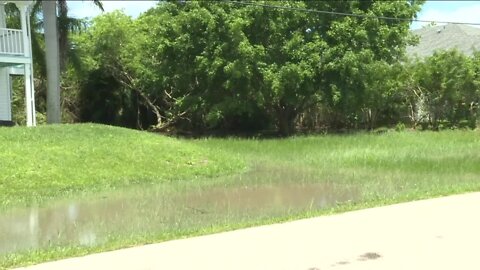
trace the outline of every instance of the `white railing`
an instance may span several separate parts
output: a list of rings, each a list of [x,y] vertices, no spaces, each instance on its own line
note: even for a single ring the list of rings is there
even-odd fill
[[[24,50],[23,35],[22,30],[15,29],[1,28],[0,29],[0,54],[15,55],[24,55]]]

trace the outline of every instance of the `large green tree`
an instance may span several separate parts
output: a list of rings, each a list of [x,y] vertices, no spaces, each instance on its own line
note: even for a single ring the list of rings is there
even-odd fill
[[[320,107],[327,109],[321,111],[334,115],[339,126],[347,126],[363,121],[370,128],[374,127],[380,113],[391,108],[385,104],[396,99],[394,77],[386,71],[400,69],[396,64],[403,58],[406,46],[415,42],[409,31],[409,19],[414,18],[423,1],[259,1],[240,4],[226,1],[187,1],[183,3],[174,1],[160,4],[133,21],[120,13],[110,14],[102,19],[96,19],[79,43],[84,49],[84,61],[88,62],[92,71],[105,77],[91,77],[93,81],[113,79],[118,92],[125,96],[134,96],[140,106],[136,113],[155,128],[164,129],[172,125],[178,128],[199,131],[209,129],[241,129],[246,130],[276,128],[281,135],[293,134],[299,117]],[[331,11],[356,14],[356,17],[322,13],[316,11]],[[388,87],[381,83],[383,74],[389,78]],[[379,16],[397,18],[392,20],[379,19]],[[90,84],[90,93],[95,93],[94,84]]]
[[[253,5],[238,5],[230,3],[200,2],[188,2],[184,5],[170,4],[160,5],[141,18],[145,31],[155,39],[145,39],[144,49],[147,69],[158,72],[154,90],[159,97],[165,91],[176,98],[177,113],[188,112],[194,123],[209,124],[227,123],[238,117],[255,116],[258,110],[265,111],[274,122],[280,134],[289,135],[294,131],[296,119],[301,112],[321,102],[327,104],[344,115],[357,114],[365,107],[364,103],[367,90],[365,82],[366,67],[378,61],[392,63],[402,58],[406,46],[413,41],[409,35],[410,22],[402,20],[382,20],[378,16],[413,19],[424,1],[396,1],[392,2],[378,1],[260,1]],[[312,10],[324,10],[355,14],[368,17],[355,17],[316,13]],[[311,12],[303,11],[310,8]]]
[[[69,72],[72,81],[78,81],[78,92],[76,98],[76,114],[81,121],[95,122],[141,128],[142,124],[138,114],[138,102],[147,102],[138,93],[144,94],[136,86],[137,80],[149,81],[145,78],[140,77],[144,72],[136,69],[137,60],[135,56],[138,52],[136,45],[138,41],[138,35],[135,35],[136,26],[133,19],[119,11],[115,11],[92,19],[92,25],[87,32],[74,36],[73,41],[79,45],[79,53],[83,67],[75,72]]]

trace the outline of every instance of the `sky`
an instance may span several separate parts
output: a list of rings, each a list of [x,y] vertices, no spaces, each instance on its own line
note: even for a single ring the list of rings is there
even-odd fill
[[[480,23],[480,1],[433,1],[429,0],[424,5],[421,12],[418,15],[418,19],[424,20],[449,21],[476,23]],[[116,1],[103,0],[102,2],[106,13],[118,9],[123,9],[126,14],[136,18],[141,13],[156,5],[159,1],[128,0]],[[92,1],[87,0],[83,1],[69,1],[70,14],[77,18],[92,17],[96,16],[101,13],[98,8],[93,5]],[[420,23],[414,23],[411,29],[417,29],[426,24]]]
[[[480,23],[480,2],[476,1],[427,1],[422,8],[422,11],[418,15],[418,19],[424,20],[445,21],[465,22],[472,23]],[[426,24],[420,23],[414,23],[411,27],[414,29],[422,28],[421,27]]]
[[[155,6],[159,1],[130,0],[116,1],[111,1],[107,0],[102,2],[105,12],[110,12],[118,9],[122,10],[123,9],[126,14],[136,18],[140,13],[141,13]],[[102,12],[89,0],[80,1],[76,1],[68,0],[69,11],[69,15],[79,18],[92,17],[99,15]]]

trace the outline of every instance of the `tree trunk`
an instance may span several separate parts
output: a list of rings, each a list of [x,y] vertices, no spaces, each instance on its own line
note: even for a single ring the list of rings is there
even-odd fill
[[[59,63],[60,74],[66,69],[68,53],[69,41],[69,24],[61,25],[63,20],[64,22],[68,17],[68,8],[66,0],[58,0],[57,3],[58,10],[57,23],[57,29],[59,52]]]
[[[295,109],[291,107],[287,106],[280,106],[277,110],[278,132],[281,136],[286,137],[291,135],[294,134],[295,130],[295,120],[297,116],[297,113]]]
[[[52,124],[57,123],[61,123],[60,86],[60,71],[58,30],[57,23],[56,1],[42,1],[42,5],[44,18],[44,24],[45,46],[46,54],[45,52],[47,75],[47,123]]]

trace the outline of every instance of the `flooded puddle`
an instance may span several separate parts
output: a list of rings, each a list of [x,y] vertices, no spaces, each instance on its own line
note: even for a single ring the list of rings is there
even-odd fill
[[[327,183],[308,183],[304,182],[297,184],[291,181],[272,184],[267,182],[262,184],[247,184],[230,187],[215,187],[186,189],[181,192],[165,192],[161,185],[154,187],[115,192],[101,198],[62,202],[46,207],[33,207],[29,209],[20,209],[0,214],[0,255],[32,249],[38,249],[54,246],[77,245],[90,246],[99,245],[119,235],[133,236],[155,234],[169,234],[183,230],[194,231],[217,225],[244,222],[264,217],[283,216],[309,210],[328,208],[337,204],[357,199],[359,195],[356,189]],[[281,172],[273,177],[282,177]]]

